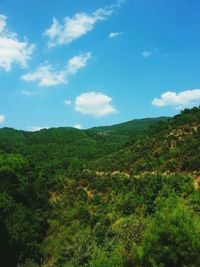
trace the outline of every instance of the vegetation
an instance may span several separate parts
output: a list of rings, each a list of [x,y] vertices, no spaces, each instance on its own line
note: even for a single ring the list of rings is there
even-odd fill
[[[74,267],[82,266],[91,267],[129,267],[133,266],[160,267],[200,267],[200,190],[198,185],[200,178],[200,108],[194,108],[185,110],[173,118],[166,118],[139,120],[108,127],[99,127],[88,130],[78,130],[70,128],[47,129],[32,133],[6,128],[0,130],[0,267]]]

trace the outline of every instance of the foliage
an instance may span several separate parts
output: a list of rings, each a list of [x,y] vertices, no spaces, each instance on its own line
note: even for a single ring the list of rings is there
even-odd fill
[[[185,109],[178,115],[171,119],[165,118],[136,120],[113,126],[99,127],[87,130],[79,130],[71,128],[46,129],[38,132],[31,132],[19,131],[8,128],[0,129],[0,266],[11,267],[74,267],[78,266],[95,267],[108,267],[157,266],[198,267],[200,263],[199,251],[200,247],[200,190],[198,185],[200,180],[200,108]]]
[[[200,266],[200,257],[199,253],[200,245],[200,218],[198,217],[185,206],[184,202],[178,199],[174,198],[173,199],[169,199],[163,203],[161,209],[157,211],[148,226],[143,238],[142,244],[140,248],[140,266],[169,266],[173,267],[178,266]]]

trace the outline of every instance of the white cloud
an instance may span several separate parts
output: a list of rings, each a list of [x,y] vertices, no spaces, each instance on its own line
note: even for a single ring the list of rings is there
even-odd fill
[[[65,107],[66,106],[72,105],[72,101],[70,100],[64,100]]]
[[[6,16],[2,15],[0,15],[0,68],[4,69],[6,71],[10,71],[12,67],[13,64],[18,64],[22,67],[26,67],[27,65],[28,60],[30,59],[32,54],[35,47],[34,45],[29,45],[28,41],[25,39],[22,41],[19,40],[17,34],[8,30],[7,27],[7,20]]]
[[[91,54],[92,53],[88,52],[87,53],[73,57],[74,58],[69,59],[67,66],[67,73],[70,74],[76,74],[78,70],[85,67],[87,63],[88,60],[92,58]]]
[[[20,92],[22,95],[29,96],[35,95],[35,92],[34,92],[27,90],[21,90]]]
[[[1,14],[0,17],[0,33],[2,33],[6,26],[6,18],[7,20],[6,16]]]
[[[94,91],[90,92],[84,93],[77,97],[75,101],[75,110],[81,113],[91,115],[97,117],[98,117],[110,114],[117,112],[117,110],[111,105],[112,98],[99,92],[92,92]]]
[[[32,127],[27,127],[27,130],[30,131],[34,132],[39,131],[43,129],[49,129],[49,127],[35,126],[30,126]]]
[[[47,63],[38,67],[34,72],[32,72],[25,74],[21,77],[21,79],[28,82],[29,81],[38,81],[38,85],[41,86],[55,86],[65,84],[67,84],[69,75],[75,74],[81,69],[86,67],[88,60],[92,58],[92,56],[90,52],[89,52],[73,57],[67,61],[67,66],[61,70],[57,71],[53,66]]]
[[[22,76],[22,80],[27,81],[37,81],[39,82],[39,86],[54,86],[67,83],[66,72],[64,71],[56,71],[53,67],[53,66],[49,64],[45,64],[45,65],[39,67],[33,72],[28,73]]]
[[[161,107],[169,106],[173,106],[177,108],[181,108],[188,107],[192,106],[199,105],[200,101],[200,89],[194,89],[192,90],[186,90],[179,93],[168,91],[162,94],[160,98],[155,98],[152,102],[153,105]]]
[[[158,55],[159,51],[160,50],[156,48],[152,50],[147,50],[142,52],[142,56],[147,59],[150,57],[157,55]]]
[[[82,125],[81,124],[77,124],[73,126],[73,128],[80,129],[82,129]]]
[[[143,50],[142,55],[144,58],[148,58],[152,56],[154,54],[150,51],[144,51]]]
[[[98,9],[94,12],[89,14],[84,12],[81,12],[77,13],[72,17],[65,17],[63,23],[64,24],[60,24],[56,18],[53,18],[53,20],[52,24],[49,29],[46,30],[44,34],[49,39],[48,44],[49,47],[54,47],[58,45],[61,45],[68,44],[83,36],[94,29],[94,27],[97,22],[106,20],[114,11],[115,9],[120,7],[120,5],[125,1],[121,0],[118,0],[116,4],[102,8]]]
[[[111,38],[111,39],[116,37],[122,34],[122,32],[112,32],[109,34],[109,38]]]
[[[119,7],[126,1],[124,0],[118,0],[115,6],[118,7]]]
[[[0,124],[1,124],[5,122],[5,116],[0,114]]]

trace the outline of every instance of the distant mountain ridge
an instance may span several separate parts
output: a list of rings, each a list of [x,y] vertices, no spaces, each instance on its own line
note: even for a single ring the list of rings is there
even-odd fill
[[[51,130],[54,129],[65,129],[77,131],[89,131],[93,132],[110,131],[118,131],[122,132],[124,129],[126,133],[131,131],[132,130],[140,132],[147,129],[150,126],[154,123],[161,121],[166,121],[172,117],[162,116],[161,117],[157,117],[153,118],[149,117],[147,118],[135,119],[128,121],[106,126],[97,126],[86,129],[79,129],[72,127],[67,127],[69,126],[63,127],[58,127],[44,128],[40,130],[34,131],[19,130],[11,127],[6,127],[0,128],[0,132],[2,131],[6,131],[7,133],[16,132],[24,134],[24,135],[38,132]]]
[[[92,159],[101,157],[115,151],[124,146],[142,132],[159,121],[164,121],[168,120],[167,116],[158,118],[135,120],[111,126],[97,127],[85,130],[81,130],[69,127],[43,129],[39,131],[33,132],[11,129],[13,128],[4,128],[0,129],[0,151],[7,153],[18,153],[26,156],[30,156],[34,159],[44,161],[48,160],[51,161],[55,159],[58,161],[66,161],[66,159],[70,159],[75,157],[87,161]]]

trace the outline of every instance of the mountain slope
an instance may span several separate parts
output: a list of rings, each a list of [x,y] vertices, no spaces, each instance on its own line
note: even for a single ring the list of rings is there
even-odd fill
[[[99,134],[100,135],[121,135],[124,137],[130,137],[138,134],[147,129],[154,124],[160,121],[166,121],[170,118],[168,117],[160,117],[156,118],[153,118],[137,119],[122,123],[110,126],[95,127],[88,130],[91,132],[94,132]]]
[[[200,166],[200,108],[194,108],[190,110],[186,109],[182,113],[167,121],[158,123],[145,132],[138,136],[136,141],[124,148],[101,159],[97,160],[91,164],[95,169],[104,170],[122,170],[133,174],[136,173],[146,171],[188,171],[198,170]]]
[[[31,157],[32,160],[38,164],[49,161],[50,165],[56,167],[69,165],[71,159],[76,158],[84,161],[88,161],[97,158],[102,157],[118,150],[124,146],[139,134],[150,126],[153,125],[159,121],[163,121],[168,118],[162,117],[161,118],[136,120],[112,126],[100,127],[87,130],[80,130],[72,128],[56,128],[46,129],[36,132],[19,131],[9,128],[0,129],[0,151],[7,153],[16,153]]]
[[[200,157],[200,108],[194,108],[190,110],[185,110],[180,114],[171,119],[159,122],[141,120],[130,122],[120,125],[84,130],[79,130],[70,128],[46,129],[36,132],[30,132],[18,131],[8,128],[0,129],[0,265],[8,267],[77,267],[81,266],[92,267],[109,267],[116,266],[120,267],[161,266],[200,267],[200,210],[199,167]],[[150,122],[151,126],[146,129],[146,125]]]
[[[200,191],[193,182],[199,172],[200,140],[200,109],[195,108],[191,110],[185,110],[179,115],[166,122],[159,123],[139,135],[136,140],[119,151],[101,159],[91,162],[90,169],[83,170],[80,175],[74,174],[71,178],[63,176],[63,187],[52,194],[50,200],[52,207],[52,211],[49,222],[49,228],[43,244],[45,250],[43,267],[52,266],[66,266],[108,267],[117,266],[122,267],[161,266],[165,267],[174,266],[191,266],[198,267],[200,263],[200,256],[198,250],[200,246],[200,214],[199,210],[200,200]]]

